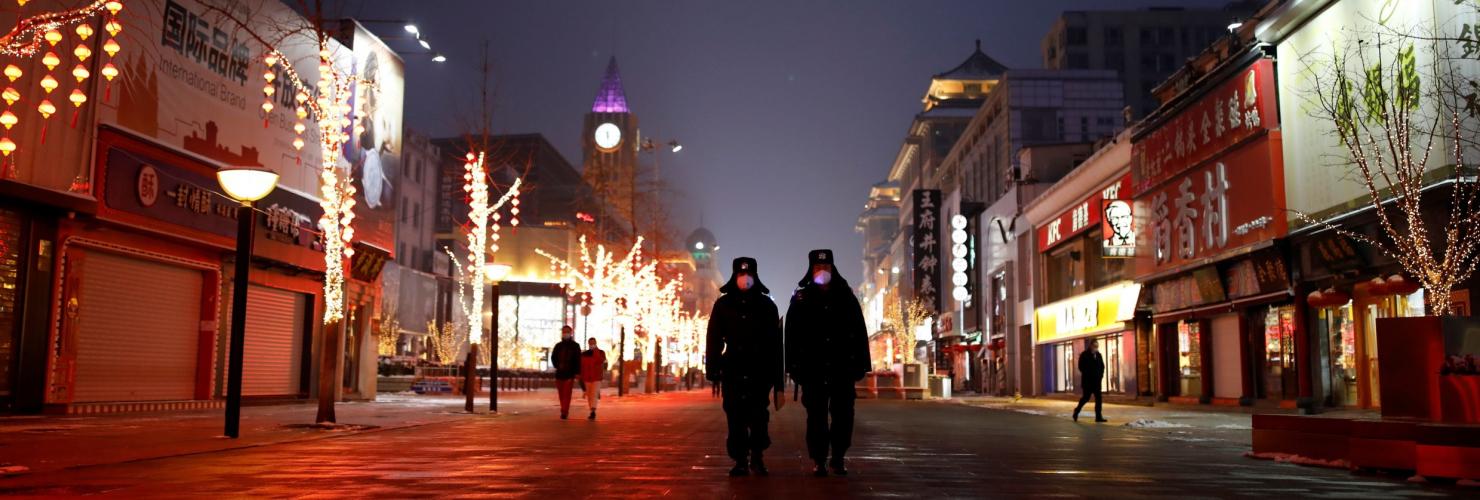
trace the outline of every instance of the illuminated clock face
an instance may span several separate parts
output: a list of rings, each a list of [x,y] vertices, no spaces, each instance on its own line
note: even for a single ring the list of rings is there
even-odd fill
[[[612,123],[603,123],[596,128],[594,134],[595,143],[600,148],[604,150],[614,150],[621,141],[621,131],[619,127]]]

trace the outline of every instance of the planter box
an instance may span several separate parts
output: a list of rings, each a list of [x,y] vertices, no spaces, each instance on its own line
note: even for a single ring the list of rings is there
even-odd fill
[[[1380,389],[1382,398],[1382,414],[1384,418],[1406,418],[1432,422],[1480,424],[1480,375],[1441,375],[1441,370],[1448,355],[1462,355],[1480,343],[1480,318],[1427,316],[1411,318],[1381,318],[1377,320]]]

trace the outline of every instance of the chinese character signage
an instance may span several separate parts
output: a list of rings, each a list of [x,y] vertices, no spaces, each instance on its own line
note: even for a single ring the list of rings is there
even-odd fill
[[[1225,150],[1261,133],[1278,127],[1273,66],[1269,59],[1261,59],[1168,118],[1149,133],[1137,139],[1132,148],[1134,176],[1134,192],[1137,196],[1210,159]]]
[[[301,150],[294,147],[297,93],[281,64],[274,67],[275,77],[269,84],[263,76],[265,47],[250,33],[201,0],[136,0],[119,14],[135,41],[119,54],[120,82],[114,82],[111,99],[99,107],[99,124],[118,128],[216,165],[261,166],[281,174],[280,186],[301,193],[319,194],[320,155],[318,129],[309,116],[302,139],[307,143]],[[359,29],[343,31],[351,46],[331,38],[328,45],[337,71],[377,82],[357,87],[351,104],[364,113],[365,132],[354,135],[345,148],[342,166],[352,174],[356,192],[356,241],[386,249],[393,248],[394,197],[392,180],[398,178],[404,79],[402,61],[371,35]],[[313,93],[318,77],[318,47],[307,21],[281,1],[259,2],[208,2],[227,10],[256,33],[272,41]],[[263,112],[264,86],[273,87],[271,111]],[[316,220],[321,210],[310,210],[306,214]]]
[[[1037,228],[1039,248],[1039,252],[1047,252],[1055,246],[1087,229],[1101,227],[1104,213],[1103,200],[1112,200],[1129,199],[1129,189],[1131,182],[1131,174],[1127,173],[1112,182],[1099,188],[1064,212]]]
[[[941,284],[941,265],[939,261],[940,235],[939,224],[940,190],[915,190],[913,203],[914,234],[912,250],[915,282],[915,296],[925,302],[932,312],[939,311],[941,306],[940,296]]]
[[[1133,209],[1137,222],[1137,246],[1135,253],[1139,277],[1219,257],[1241,247],[1283,236],[1287,228],[1278,135],[1273,133],[1216,157],[1202,166],[1188,170],[1137,196]]]
[[[1124,330],[1126,321],[1133,320],[1141,288],[1139,284],[1126,281],[1102,288],[1074,297],[1040,307],[1035,310],[1036,342],[1040,343],[1066,340],[1085,335]]]
[[[207,235],[218,236],[217,245],[229,245],[236,235],[238,203],[222,194],[215,178],[204,173],[205,166],[186,166],[183,161],[169,159],[113,144],[112,134],[105,134],[103,145],[107,148],[100,217],[150,228],[193,239],[208,239]],[[323,251],[314,223],[317,201],[279,188],[255,204],[258,246],[258,254],[288,247],[315,252]],[[309,263],[321,263],[321,254],[318,259],[308,259]]]
[[[1274,249],[1266,249],[1255,253],[1229,266],[1226,273],[1228,296],[1234,299],[1264,294],[1286,291],[1290,288],[1289,274],[1280,252]]]

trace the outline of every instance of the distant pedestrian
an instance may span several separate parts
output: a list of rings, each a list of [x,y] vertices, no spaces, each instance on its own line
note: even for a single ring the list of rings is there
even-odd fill
[[[736,462],[730,472],[730,476],[745,476],[752,471],[761,476],[769,474],[762,456],[771,443],[768,430],[769,413],[766,406],[773,403],[778,411],[784,404],[783,341],[777,309],[766,288],[759,280],[755,258],[741,257],[733,260],[733,273],[729,281],[719,289],[723,295],[714,303],[707,331],[706,372],[722,394],[722,406],[728,423],[727,453]]]
[[[575,380],[581,371],[581,352],[579,344],[573,340],[573,329],[569,326],[563,326],[562,331],[562,340],[552,349],[550,362],[556,371],[557,389],[561,410],[561,419],[567,419]]]
[[[596,338],[590,337],[587,342],[589,349],[581,354],[580,369],[580,378],[584,384],[585,394],[590,412],[588,420],[595,420],[597,407],[601,388],[601,382],[606,369],[606,355],[598,346]]]
[[[1082,353],[1078,362],[1078,366],[1082,379],[1081,383],[1083,394],[1073,413],[1073,418],[1076,422],[1079,415],[1086,402],[1093,396],[1095,403],[1094,408],[1097,422],[1107,422],[1102,415],[1102,382],[1105,367],[1103,359],[1098,350],[1098,343],[1097,339],[1091,339],[1088,344],[1088,348]]]
[[[788,372],[802,392],[802,401],[807,413],[806,440],[809,454],[815,463],[815,476],[827,476],[829,466],[834,474],[847,475],[844,456],[851,444],[854,421],[855,383],[863,378],[871,368],[867,331],[860,305],[851,287],[838,273],[830,249],[809,252],[809,268],[792,297],[786,319],[786,360]]]

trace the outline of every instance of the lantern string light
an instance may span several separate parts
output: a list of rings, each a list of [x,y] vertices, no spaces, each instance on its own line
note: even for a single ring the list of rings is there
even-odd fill
[[[112,23],[116,23],[116,12],[122,9],[122,3],[117,0],[97,0],[85,6],[70,10],[45,13],[19,20],[14,28],[8,33],[0,37],[0,55],[27,58],[33,56],[45,41],[53,45],[60,41],[60,28],[84,22],[93,17],[109,11],[114,16]],[[120,24],[116,29],[122,29]]]
[[[76,127],[83,105],[90,100],[87,94],[81,91],[84,81],[92,75],[84,64],[93,53],[87,42],[95,32],[92,20],[106,14],[110,20],[105,27],[113,36],[122,30],[122,24],[118,22],[117,15],[123,8],[122,0],[97,0],[74,9],[42,13],[19,19],[9,32],[0,37],[0,54],[16,58],[30,58],[46,47],[42,62],[47,71],[39,82],[47,95],[61,85],[51,73],[62,63],[55,50],[65,38],[64,31],[74,32],[81,42],[71,51],[78,62],[71,71],[71,75],[77,82],[77,87],[67,98],[75,106],[70,125]],[[11,85],[4,89],[6,104],[5,112],[12,116],[3,119],[7,131],[20,121],[11,108],[21,95],[13,86],[23,73],[18,66],[11,64],[5,67],[5,74]],[[44,98],[35,107],[43,118],[39,144],[45,144],[50,116],[56,112],[56,106]],[[0,153],[4,154],[8,163],[14,163],[12,155],[18,148],[8,137],[0,137]],[[118,75],[118,68],[110,63],[101,68],[101,73],[110,81]],[[119,42],[110,38],[105,46],[110,58],[120,50]],[[2,177],[13,177],[15,172],[11,169],[6,171]],[[110,84],[105,91],[105,102],[111,94]],[[27,0],[17,0],[17,6],[24,8]]]

